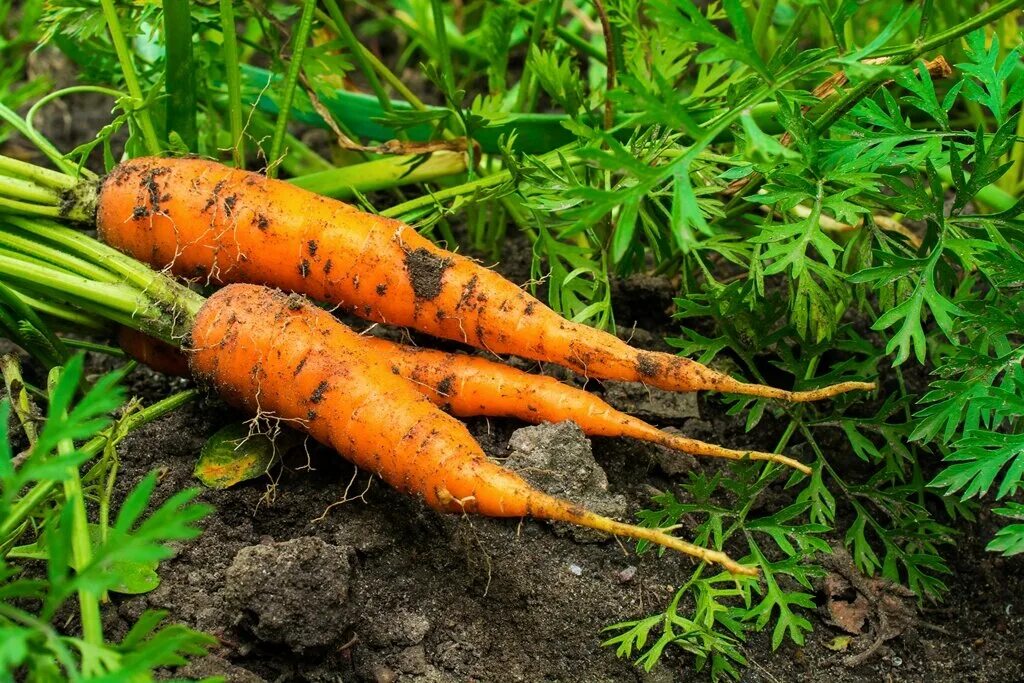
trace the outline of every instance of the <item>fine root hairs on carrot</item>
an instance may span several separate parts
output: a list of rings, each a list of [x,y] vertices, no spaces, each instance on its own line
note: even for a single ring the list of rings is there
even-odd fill
[[[699,547],[657,530],[617,522],[532,488],[525,480],[488,459],[463,424],[434,405],[403,378],[368,360],[363,338],[299,295],[287,295],[258,286],[235,284],[214,293],[198,312],[190,337],[189,360],[194,377],[216,389],[226,401],[255,413],[265,412],[295,422],[310,435],[403,492],[422,496],[426,503],[440,511],[503,517],[531,517],[568,522],[620,536],[646,540],[721,566],[736,574],[757,575],[757,569],[737,563],[721,553]]]
[[[562,365],[588,378],[634,381],[673,391],[713,390],[800,402],[828,398],[847,391],[872,389],[873,383],[849,382],[810,391],[793,392],[741,382],[693,361],[670,354],[637,350],[613,335],[565,319],[513,283],[472,260],[440,248],[403,223],[372,214],[276,180],[196,158],[166,159],[147,157],[124,162],[102,181],[95,218],[100,236],[111,245],[159,269],[171,268],[176,275],[219,283],[242,282],[266,284],[335,304],[373,321],[410,327],[439,337],[456,340],[498,354],[509,354]]]

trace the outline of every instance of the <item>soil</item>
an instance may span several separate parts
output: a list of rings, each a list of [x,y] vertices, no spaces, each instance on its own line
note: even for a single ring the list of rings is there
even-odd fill
[[[216,652],[175,673],[180,676],[221,676],[244,683],[272,682],[611,681],[705,681],[708,675],[693,672],[693,660],[670,648],[650,675],[601,646],[603,626],[662,611],[693,566],[688,559],[671,554],[638,556],[613,541],[539,522],[442,516],[380,484],[331,453],[312,445],[291,454],[267,478],[200,495],[217,509],[205,522],[205,532],[161,566],[161,586],[147,595],[115,598],[106,615],[110,636],[119,637],[146,608],[168,609],[171,618],[218,636]],[[742,649],[750,665],[741,674],[748,683],[964,681],[1002,683],[1024,680],[1024,558],[1002,559],[983,550],[997,524],[985,516],[958,528],[958,545],[947,554],[953,570],[946,602],[922,609],[898,591],[881,589],[867,608],[850,591],[859,578],[836,566],[833,582],[816,585],[818,610],[808,615],[815,627],[802,648],[787,642],[773,651],[770,631],[752,635]],[[723,465],[670,453],[657,447],[623,440],[585,438],[571,424],[531,428],[506,420],[473,420],[469,425],[488,453],[518,468],[536,484],[624,516],[647,505],[653,490],[671,490],[692,471]],[[161,472],[158,500],[197,483],[191,473],[204,440],[226,422],[243,418],[212,398],[189,406],[129,436],[120,447],[119,497],[155,468]],[[741,417],[729,417],[714,399],[669,395],[634,385],[591,385],[615,405],[651,420],[730,447],[770,449],[779,434],[770,424],[747,434]],[[624,336],[640,347],[663,349],[673,285],[655,277],[616,283],[616,314]],[[69,104],[49,128],[62,148],[69,149],[99,128],[89,123],[63,134],[72,121],[65,111],[106,111],[107,103]],[[128,379],[131,391],[149,402],[184,384],[141,368]],[[528,251],[512,239],[504,259],[506,272],[521,281],[528,277]],[[837,624],[863,617],[870,626],[841,653],[827,647],[844,632]],[[853,667],[849,655],[867,650],[881,629],[880,611],[896,634]],[[110,361],[93,358],[93,370],[110,368]],[[855,461],[849,453],[835,452],[835,462]],[[793,494],[779,490],[783,502]]]
[[[205,491],[201,498],[217,507],[201,535],[161,567],[162,584],[148,595],[117,599],[108,622],[115,636],[146,608],[168,609],[173,618],[216,635],[222,643],[214,654],[177,674],[222,675],[231,681],[659,681],[707,681],[707,675],[694,672],[692,660],[669,649],[656,671],[646,674],[601,645],[603,626],[661,611],[692,566],[686,557],[637,555],[609,540],[546,523],[443,516],[369,478],[329,452],[313,445],[290,455],[266,478],[222,491]],[[1024,561],[996,557],[983,550],[996,525],[985,518],[960,528],[947,602],[918,610],[916,601],[897,591],[885,592],[893,636],[851,667],[851,654],[868,650],[882,629],[876,613],[868,608],[864,630],[842,653],[828,648],[844,632],[836,618],[865,618],[862,598],[844,604],[843,567],[817,586],[819,610],[808,615],[816,628],[802,648],[787,642],[773,652],[768,632],[753,635],[742,649],[750,664],[741,680],[768,683],[783,681],[953,681],[1004,682],[1024,680],[1020,643],[1024,635]],[[720,463],[680,456],[654,446],[613,439],[588,439],[572,424],[526,427],[508,420],[474,420],[469,425],[489,453],[542,487],[619,516],[643,507],[654,490],[669,490],[693,469],[722,467]],[[192,405],[130,436],[121,447],[121,495],[152,469],[161,469],[160,497],[196,483],[191,472],[204,439],[225,422],[242,418],[213,399]],[[741,419],[729,417],[714,402],[618,384],[602,387],[608,400],[653,420],[732,447],[764,447],[777,437],[770,425],[745,434]],[[133,392],[150,399],[166,394],[176,381],[140,369],[131,378]],[[657,340],[669,330],[633,331],[633,341],[660,348]],[[653,291],[647,299],[660,307],[664,303]]]

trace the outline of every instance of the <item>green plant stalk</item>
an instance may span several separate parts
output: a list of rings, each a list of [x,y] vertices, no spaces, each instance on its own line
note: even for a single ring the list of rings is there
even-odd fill
[[[19,214],[42,217],[57,218],[61,217],[62,213],[59,207],[54,205],[43,205],[26,202],[0,197],[0,208],[9,211]]]
[[[236,23],[233,6],[233,0],[220,0],[219,6],[222,34],[224,67],[228,92],[228,112],[232,149],[232,159],[237,168],[245,168],[245,146],[242,116],[240,62],[238,52],[236,32]]]
[[[22,377],[20,363],[17,357],[12,354],[4,354],[0,359],[0,368],[12,407],[29,443],[30,448],[35,446],[37,439],[37,433],[34,410]]]
[[[301,68],[306,45],[308,41],[316,4],[315,0],[304,0],[302,13],[292,43],[292,49],[290,61],[283,89],[279,112],[272,137],[268,159],[267,175],[272,178],[277,176],[276,166],[282,152],[282,148]]]
[[[11,289],[12,294],[27,306],[53,321],[67,324],[74,327],[92,331],[101,331],[107,328],[92,316],[82,313],[63,305],[56,304],[33,297],[15,289]],[[69,342],[74,340],[64,340]]]
[[[19,116],[7,106],[0,104],[0,118],[24,136],[45,154],[44,155],[62,171],[70,176],[74,176],[76,169],[74,165],[63,157],[61,153],[43,136],[33,129]]]
[[[533,75],[530,65],[530,60],[526,59],[518,84],[518,89],[513,110],[519,112],[527,111],[527,105],[531,98],[531,92],[533,88]],[[529,45],[539,45],[543,34],[544,14],[552,3],[548,0],[540,0],[537,4],[540,9],[532,13]]]
[[[181,138],[188,150],[198,152],[197,109],[196,96],[195,65],[193,53],[193,34],[189,0],[163,0],[164,33],[166,46],[165,90],[167,94],[166,109],[167,133],[176,132]]]
[[[454,70],[447,38],[447,30],[443,8],[441,0],[430,0],[431,10],[435,34],[439,55],[438,55],[443,77],[449,90],[454,90]]]
[[[47,480],[36,484],[12,506],[9,515],[0,522],[0,542],[6,542],[10,534],[17,529],[39,508],[52,492],[57,483],[52,480]],[[122,429],[127,433],[164,416],[198,397],[199,393],[196,389],[188,389],[172,395],[125,418]],[[80,447],[79,451],[91,459],[101,452],[109,440],[109,435],[103,434],[91,439]]]
[[[382,79],[409,104],[418,111],[425,111],[428,107],[402,82],[400,78],[396,75],[367,48],[357,41],[356,45],[361,57],[370,66],[380,79]],[[330,14],[317,9],[317,18],[325,25],[336,33],[340,35],[342,30]],[[389,106],[394,106],[392,101]]]
[[[557,37],[587,56],[603,64],[605,63],[605,55],[600,48],[596,47],[579,36],[567,30],[557,22],[554,27],[554,33]],[[535,20],[536,11],[530,7],[530,3],[521,4],[515,0],[498,0],[503,4],[514,9],[531,22]]]
[[[137,312],[152,312],[152,304],[141,294],[130,287],[116,284],[99,283],[37,262],[30,261],[23,255],[0,248],[0,274],[18,282],[25,288],[66,298],[101,304],[112,311],[130,315]]]
[[[72,567],[85,568],[91,563],[92,551],[84,496],[78,466],[69,468],[68,476],[63,482],[64,497],[67,505],[71,507],[71,515]],[[101,672],[94,651],[102,647],[104,640],[99,604],[99,597],[93,592],[79,587],[78,594],[83,640],[93,647],[82,651],[82,670],[87,677]],[[69,439],[63,439],[57,444],[58,455],[67,456],[75,450],[73,442]],[[51,396],[55,389],[61,373],[61,368],[54,368],[50,373],[48,379],[48,389]]]
[[[754,42],[757,45],[761,48],[761,54],[762,58],[767,58],[772,48],[769,38],[768,33],[771,28],[776,8],[778,4],[778,0],[761,0],[755,19],[752,33]]]
[[[393,206],[380,212],[382,216],[396,218],[406,213],[430,206],[438,202],[497,186],[509,181],[513,178],[511,172],[504,170],[493,174],[472,180],[454,187],[448,188],[407,201]],[[576,145],[571,144],[548,153],[539,158],[545,161],[557,159],[559,155],[565,155],[567,161],[572,164],[581,161],[574,153]]]
[[[62,340],[65,345],[71,348],[94,352],[117,358],[123,359],[127,357],[122,349],[104,344],[85,340],[67,337],[63,337]],[[107,329],[102,327],[99,329]]]
[[[18,251],[36,260],[56,265],[76,275],[98,281],[112,284],[116,284],[120,281],[117,276],[89,262],[40,242],[33,240],[4,229],[0,225],[0,244],[13,250]]]
[[[29,108],[24,117],[24,123],[31,131],[36,131],[34,120],[39,110],[51,102],[62,97],[73,94],[86,93],[94,93],[108,96],[118,100],[127,96],[122,91],[107,87],[88,85],[79,85],[60,89],[49,93],[41,97]],[[89,177],[96,176],[86,168],[82,167],[78,169],[82,175]],[[48,141],[39,133],[40,138],[49,145]]]
[[[134,99],[139,103],[144,103],[146,99],[143,95],[128,46],[127,42],[121,27],[114,0],[100,0],[101,6],[122,71],[129,94]],[[148,152],[154,155],[158,154],[161,149],[157,135],[148,109],[143,108],[136,110],[137,118]]]
[[[0,155],[0,172],[14,177],[34,183],[43,187],[58,190],[70,190],[79,185],[80,181],[71,175],[54,171],[9,157]]]
[[[353,57],[375,95],[382,109],[387,112],[393,111],[389,97],[382,84],[373,65],[367,58],[362,45],[358,40],[351,27],[335,0],[324,0],[324,4],[337,32]]]
[[[31,203],[40,203],[53,205],[59,203],[60,197],[58,193],[51,189],[42,187],[33,183],[17,178],[0,175],[0,193],[8,197],[19,200],[24,200]]]
[[[417,155],[387,157],[294,178],[289,181],[296,186],[325,196],[344,199],[361,193],[432,181],[449,176],[466,173],[466,157],[463,153],[447,152],[435,152],[421,163],[416,164]]]
[[[96,240],[84,235],[80,231],[58,223],[44,222],[19,216],[5,216],[6,222],[44,244],[48,242],[61,246],[63,251],[95,266],[99,264],[113,275],[115,284],[125,284],[133,286],[138,290],[167,301],[172,301],[179,297],[198,296],[171,279],[159,276],[147,266]]]
[[[1004,177],[1007,181],[1007,188],[1009,192],[1015,193],[1019,191],[1024,180],[1024,116],[1020,116],[1017,121],[1016,134],[1017,140],[1010,152],[1010,161],[1013,163],[1010,169]]]

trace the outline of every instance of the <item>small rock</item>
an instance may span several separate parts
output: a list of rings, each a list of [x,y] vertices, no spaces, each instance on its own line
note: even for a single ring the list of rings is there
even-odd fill
[[[384,648],[397,645],[404,646],[416,645],[422,642],[431,628],[431,622],[424,614],[410,612],[400,608],[391,613],[390,618],[384,619],[370,620],[364,625],[360,626],[359,633],[361,641],[375,648]]]
[[[617,578],[619,582],[624,584],[632,581],[637,572],[637,566],[630,565],[616,574]]]
[[[404,673],[411,674],[424,674],[428,666],[425,649],[422,645],[415,645],[407,648],[400,652],[395,659],[395,666]]]
[[[609,494],[607,476],[594,459],[589,441],[578,426],[573,421],[520,428],[512,434],[508,445],[513,452],[503,464],[506,468],[518,473],[533,486],[543,491],[581,505],[598,514],[613,517],[623,517],[627,510],[624,496]],[[606,535],[596,531],[556,522],[553,527],[561,533],[569,532],[577,542],[594,542],[606,540]]]
[[[576,576],[581,576],[583,573],[583,568],[576,564],[569,564],[569,572]]]
[[[250,546],[239,551],[227,571],[225,601],[243,617],[251,617],[251,631],[260,640],[286,644],[298,651],[340,642],[353,620],[347,608],[352,570],[349,558],[351,551],[348,547],[331,545],[316,537],[302,537],[290,541]]]
[[[373,674],[375,683],[395,683],[398,679],[398,674],[391,669],[383,665],[378,665],[373,668]]]

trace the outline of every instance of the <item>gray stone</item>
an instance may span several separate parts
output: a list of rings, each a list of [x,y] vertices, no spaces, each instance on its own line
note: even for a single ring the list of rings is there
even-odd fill
[[[589,441],[578,426],[573,421],[522,428],[514,432],[509,442],[512,453],[503,463],[505,467],[517,473],[538,489],[581,505],[593,512],[611,517],[623,517],[627,510],[624,496],[609,494],[606,474],[594,459]],[[572,525],[556,523],[555,528],[561,533],[570,533],[575,540],[582,542],[593,542],[607,539],[605,534]]]

